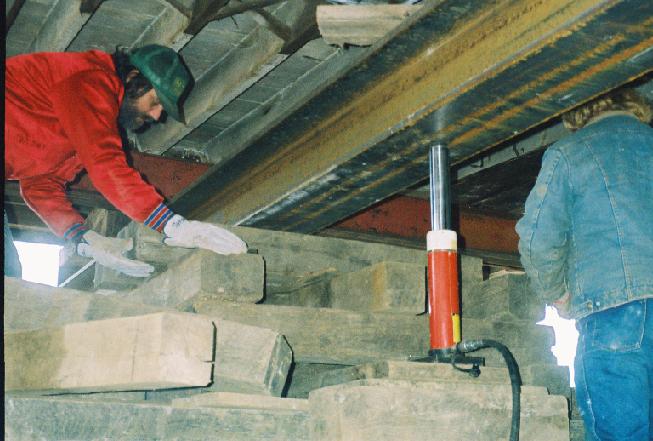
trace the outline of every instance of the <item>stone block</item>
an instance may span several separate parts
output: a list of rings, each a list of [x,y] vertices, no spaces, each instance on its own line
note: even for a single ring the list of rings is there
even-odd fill
[[[162,273],[150,279],[134,290],[119,295],[124,298],[137,301],[141,303],[183,308],[189,299],[202,297],[213,298],[230,301],[255,303],[263,298],[264,292],[264,263],[261,257],[253,254],[233,255],[226,256],[203,250],[198,250],[184,256]]]
[[[330,289],[330,307],[358,311],[392,311],[418,314],[425,311],[426,301],[426,267],[420,264],[384,261],[357,271],[339,274],[331,280]]]
[[[532,290],[524,273],[519,273],[502,271],[494,275],[487,280],[474,285],[470,291],[464,293],[462,300],[462,312],[465,317],[484,319],[506,319],[511,317],[536,322],[544,319],[545,307]]]
[[[488,440],[507,439],[509,435],[512,399],[510,385],[464,382],[418,382],[397,380],[374,379],[356,381],[341,385],[321,388],[310,392],[309,403],[311,416],[310,431],[312,441],[350,440],[365,441],[406,440],[417,441],[438,439],[449,440]],[[521,397],[520,439],[540,441],[565,441],[569,439],[567,402],[564,397],[548,395],[544,388],[523,387]]]
[[[196,386],[204,386],[211,382],[215,327],[209,318],[188,314],[157,313],[143,316],[112,319],[66,325],[60,328],[4,333],[5,390],[36,390],[57,392],[68,391],[119,391]]]
[[[235,408],[244,409],[294,410],[308,411],[308,399],[303,399],[283,398],[258,395],[227,392],[212,392],[208,393],[198,394],[188,398],[183,398],[173,399],[171,403],[173,407],[183,408],[206,407]]]
[[[308,441],[308,415],[306,411],[287,409],[280,410],[268,409],[211,407],[188,408],[149,403],[96,402],[50,397],[29,398],[5,396],[5,440],[110,440],[133,441],[177,440],[182,441],[216,439],[234,441]]]

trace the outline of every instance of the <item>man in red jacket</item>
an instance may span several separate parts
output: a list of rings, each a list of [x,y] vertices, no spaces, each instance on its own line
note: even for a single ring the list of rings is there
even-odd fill
[[[18,180],[22,197],[56,235],[78,244],[76,248],[80,255],[93,258],[100,264],[132,276],[147,277],[154,268],[143,262],[128,259],[123,254],[127,246],[122,240],[104,237],[86,227],[83,219],[66,197],[64,186],[85,168],[96,189],[117,208],[132,219],[165,234],[164,242],[170,245],[192,248],[201,247],[223,254],[236,254],[246,252],[246,244],[232,233],[215,225],[188,220],[170,211],[157,191],[143,180],[138,172],[127,165],[119,129],[136,130],[158,121],[164,111],[183,123],[182,101],[193,86],[192,76],[175,50],[157,45],[149,45],[133,51],[118,50],[113,55],[97,50],[79,53],[37,53],[12,57],[6,60],[5,81],[5,179]],[[5,255],[14,244],[5,240]]]

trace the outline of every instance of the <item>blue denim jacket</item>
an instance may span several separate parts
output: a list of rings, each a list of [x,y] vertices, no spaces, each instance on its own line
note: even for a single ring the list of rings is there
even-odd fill
[[[593,313],[638,299],[653,297],[653,129],[627,114],[619,114],[600,119],[554,144],[545,152],[540,173],[525,205],[525,213],[516,226],[522,263],[535,291],[549,304],[569,292],[571,296],[569,313],[572,318],[581,318]]]

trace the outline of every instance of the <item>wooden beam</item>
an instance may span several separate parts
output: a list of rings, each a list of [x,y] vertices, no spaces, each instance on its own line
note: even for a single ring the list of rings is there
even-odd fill
[[[186,125],[169,119],[165,125],[155,125],[138,137],[141,151],[158,154],[163,153],[218,111],[249,87],[284,58],[278,56],[280,50],[283,46],[284,42],[270,31],[261,27],[257,27],[235,48],[227,56],[217,61],[212,68],[200,78],[196,79],[196,83],[184,105]]]
[[[5,32],[5,36],[7,36],[9,30],[15,21],[20,12],[21,8],[22,8],[26,1],[27,0],[12,0],[12,3],[6,14]]]
[[[108,391],[136,390],[196,386],[205,386],[212,381],[212,366],[215,337],[214,325],[211,320],[196,315],[171,313],[158,313],[150,315],[71,324],[58,328],[4,334],[5,391]]]
[[[361,46],[368,46],[374,44],[404,21],[407,17],[418,11],[423,6],[406,4],[367,4],[363,5],[353,4],[349,5],[321,5],[317,7],[317,21],[321,36],[327,43],[342,46],[349,44]]]
[[[309,70],[299,79],[287,87],[280,90],[263,104],[255,109],[240,120],[205,143],[200,149],[207,154],[213,170],[217,169],[223,163],[231,159],[261,137],[265,133],[277,125],[300,108],[304,103],[317,95],[363,59],[364,55],[364,49],[356,48],[349,50],[333,49],[329,47],[321,40],[316,40],[310,42],[290,57],[324,57],[321,61]]]

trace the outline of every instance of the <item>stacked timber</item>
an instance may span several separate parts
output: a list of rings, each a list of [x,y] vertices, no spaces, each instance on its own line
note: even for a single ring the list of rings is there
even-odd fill
[[[434,426],[454,428],[463,422],[488,429],[473,439],[496,439],[509,429],[510,395],[505,368],[487,367],[478,379],[463,378],[449,367],[405,361],[428,353],[424,251],[393,246],[244,228],[236,230],[258,254],[219,256],[202,251],[166,247],[155,233],[131,223],[119,235],[135,239],[135,257],[153,264],[160,271],[134,288],[107,290],[108,283],[93,283],[106,288],[96,292],[53,288],[5,277],[5,358],[8,362],[5,404],[6,439],[196,439],[269,440],[420,439]],[[526,368],[522,423],[528,439],[538,439],[541,433],[553,434],[548,439],[569,439],[566,401],[530,384],[542,383],[543,376],[528,373],[546,359],[551,338],[546,330],[525,319],[504,316],[518,313],[512,305],[499,303],[496,318],[478,317],[464,317],[464,335],[495,338],[506,342]],[[469,303],[483,283],[481,259],[461,256],[463,300]],[[446,439],[472,439],[465,430],[447,435]],[[488,365],[500,366],[498,358],[488,353]],[[452,396],[454,408],[447,408],[442,394]],[[131,285],[117,280],[116,287]],[[419,422],[411,414],[423,415]]]

